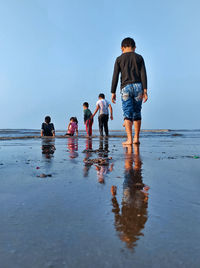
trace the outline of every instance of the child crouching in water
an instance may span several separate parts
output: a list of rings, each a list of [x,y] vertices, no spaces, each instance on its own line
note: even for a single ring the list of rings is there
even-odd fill
[[[48,137],[53,136],[54,138],[55,134],[55,130],[54,125],[55,124],[51,123],[51,118],[50,116],[46,116],[45,118],[45,122],[43,124],[42,122],[41,133],[42,138],[44,136],[50,136]]]
[[[88,107],[89,107],[89,104],[86,102],[83,103],[84,115],[84,123],[86,126],[87,137],[93,136],[92,135],[92,130],[93,118],[91,118],[92,114],[92,113]]]
[[[70,124],[69,122],[67,133],[65,135],[69,136],[73,136],[76,131],[76,135],[78,136],[78,121],[76,117],[71,117],[70,120]]]

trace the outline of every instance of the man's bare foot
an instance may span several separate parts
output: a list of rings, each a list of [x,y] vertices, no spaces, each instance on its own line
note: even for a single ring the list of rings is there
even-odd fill
[[[132,140],[127,140],[124,142],[122,142],[123,147],[124,146],[128,145],[132,145],[133,141],[132,143]]]

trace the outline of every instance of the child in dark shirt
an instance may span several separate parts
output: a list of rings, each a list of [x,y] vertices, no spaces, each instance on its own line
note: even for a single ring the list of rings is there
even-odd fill
[[[42,122],[41,132],[41,136],[55,136],[55,130],[54,125],[55,124],[51,123],[51,118],[50,116],[46,116],[45,118],[45,122],[43,124]]]
[[[89,108],[88,109],[89,105],[87,102],[85,102],[83,103],[84,115],[84,124],[86,125],[86,129],[87,135],[88,137],[92,136],[92,129],[93,119],[91,118],[92,114]]]
[[[136,48],[135,42],[133,39],[128,37],[122,41],[121,46],[122,54],[116,59],[114,68],[111,91],[112,95],[112,102],[115,103],[116,99],[116,90],[120,72],[121,74],[121,92],[122,106],[124,117],[124,125],[126,130],[127,136],[127,141],[122,144],[129,145],[133,143],[139,144],[139,138],[141,123],[141,115],[142,101],[146,102],[148,98],[147,91],[147,78],[144,60],[142,56],[134,52]],[[134,124],[135,132],[134,139],[133,141],[132,134],[132,125]]]

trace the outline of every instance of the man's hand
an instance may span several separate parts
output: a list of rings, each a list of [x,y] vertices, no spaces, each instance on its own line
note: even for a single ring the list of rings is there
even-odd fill
[[[113,115],[112,116],[111,114],[110,119],[113,120]]]
[[[148,90],[144,89],[143,98],[143,103],[144,103],[148,100],[148,96],[147,91]]]
[[[111,96],[112,103],[116,103],[116,94],[114,93],[112,93],[112,98]]]

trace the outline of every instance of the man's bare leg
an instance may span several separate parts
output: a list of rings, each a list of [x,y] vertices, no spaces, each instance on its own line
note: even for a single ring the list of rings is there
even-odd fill
[[[139,141],[139,137],[141,125],[141,120],[137,120],[139,121],[134,121],[134,125],[135,133],[133,143],[135,144],[139,144],[140,142]]]
[[[133,143],[132,134],[132,123],[133,125],[132,121],[125,119],[124,122],[125,128],[127,135],[127,140],[121,144],[125,145],[131,145]]]

